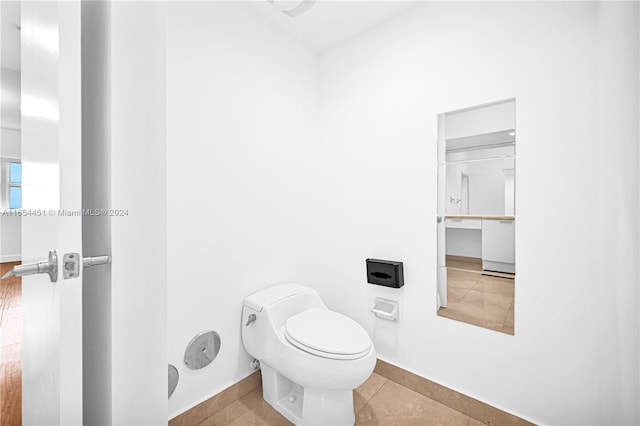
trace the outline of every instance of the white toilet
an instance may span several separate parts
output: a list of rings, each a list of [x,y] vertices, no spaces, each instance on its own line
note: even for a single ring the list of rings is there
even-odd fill
[[[362,326],[346,316],[328,309],[314,290],[298,284],[283,284],[270,287],[250,295],[244,301],[242,320],[242,338],[244,346],[249,354],[260,361],[262,371],[263,397],[274,408],[290,421],[298,425],[353,425],[355,420],[352,391],[366,380],[372,373],[376,362],[375,349],[369,336]]]

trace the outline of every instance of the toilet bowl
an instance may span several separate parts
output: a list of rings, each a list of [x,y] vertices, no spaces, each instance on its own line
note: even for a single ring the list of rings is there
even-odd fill
[[[250,295],[244,301],[242,320],[242,338],[244,346],[249,354],[260,361],[262,371],[263,397],[271,406],[296,425],[353,425],[355,420],[352,391],[366,380],[372,373],[376,362],[375,349],[367,332],[358,323],[346,316],[328,309],[314,290],[298,284],[291,283],[273,286]]]

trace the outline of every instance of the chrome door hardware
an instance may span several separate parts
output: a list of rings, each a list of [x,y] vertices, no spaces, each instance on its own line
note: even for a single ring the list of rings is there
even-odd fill
[[[80,255],[77,253],[66,253],[63,258],[64,277],[65,279],[78,277],[80,272]],[[82,259],[82,267],[88,267],[106,264],[110,263],[111,257],[107,255],[102,256],[86,257]]]
[[[87,257],[83,258],[83,267],[88,267],[102,265],[111,263],[111,256],[107,255],[103,255],[101,256]]]
[[[78,253],[67,253],[63,255],[63,279],[75,278],[79,277],[79,261],[80,257]]]
[[[3,279],[15,276],[18,277],[44,273],[48,274],[52,283],[57,282],[58,272],[58,259],[56,250],[50,250],[49,253],[48,260],[46,261],[30,264],[15,266],[3,276],[0,278]]]

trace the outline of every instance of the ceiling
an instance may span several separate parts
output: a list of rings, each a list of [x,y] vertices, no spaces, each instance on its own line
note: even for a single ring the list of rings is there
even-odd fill
[[[291,17],[281,11],[284,9],[290,9],[299,4],[301,0],[276,0],[272,3],[267,0],[241,2],[268,20],[287,33],[312,49],[322,51],[394,17],[420,2],[416,1],[389,0],[385,1],[347,0],[317,0],[309,10],[296,17]],[[18,1],[1,1],[2,13],[1,29],[2,49],[2,68],[20,71],[20,34],[18,27],[20,20],[20,9]]]
[[[281,11],[283,0],[274,0],[273,4],[267,0],[246,2],[248,6],[289,34],[311,48],[320,51],[328,48],[369,29],[404,12],[422,1],[398,1],[394,0],[380,1],[356,1],[319,0],[307,11],[296,17],[290,17]],[[285,2],[294,7],[301,0]]]

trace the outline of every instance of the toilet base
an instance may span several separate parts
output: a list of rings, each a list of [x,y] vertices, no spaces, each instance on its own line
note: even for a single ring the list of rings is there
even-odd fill
[[[263,399],[288,420],[297,425],[353,425],[355,421],[352,390],[336,391],[327,391],[305,388],[285,377],[264,363],[261,365],[262,375]]]

